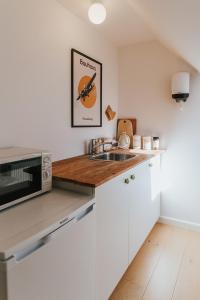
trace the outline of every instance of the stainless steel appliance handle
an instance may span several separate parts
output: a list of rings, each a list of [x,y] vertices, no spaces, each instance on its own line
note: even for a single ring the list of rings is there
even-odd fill
[[[46,236],[39,240],[38,240],[24,248],[20,250],[15,252],[13,256],[15,258],[16,262],[19,262],[23,260],[27,257],[31,255],[31,254],[35,252],[44,246],[48,243],[49,243],[51,239],[51,235],[50,234]]]
[[[81,212],[80,213],[80,214],[75,217],[75,218],[77,222],[84,218],[85,217],[93,211],[95,207],[95,203],[94,203],[91,205],[83,211]]]
[[[57,232],[60,230],[62,230],[62,228],[66,230],[66,225],[70,226],[75,223],[79,222],[81,220],[93,211],[95,206],[95,203],[92,204],[84,210],[79,213],[78,215],[70,219],[71,218],[66,218],[61,221],[60,222],[60,226],[53,231],[48,234],[42,238],[32,243],[26,247],[15,252],[8,260],[14,259],[17,262],[19,262],[23,260],[37,251],[49,243],[55,237]]]

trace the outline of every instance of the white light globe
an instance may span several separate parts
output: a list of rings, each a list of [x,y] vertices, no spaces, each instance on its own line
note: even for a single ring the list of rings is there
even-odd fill
[[[100,24],[105,21],[106,17],[106,10],[104,6],[102,5],[104,4],[98,3],[93,3],[90,7],[88,11],[88,16],[90,21],[95,24]]]

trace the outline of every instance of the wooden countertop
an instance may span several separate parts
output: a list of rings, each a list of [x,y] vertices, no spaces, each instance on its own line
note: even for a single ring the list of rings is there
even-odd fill
[[[107,161],[91,160],[88,155],[85,155],[74,157],[67,159],[58,161],[53,163],[53,179],[55,180],[66,181],[88,186],[93,187],[97,187],[111,179],[121,174],[139,164],[153,157],[153,155],[139,154],[135,158],[124,161]],[[130,153],[132,152],[121,150],[117,150],[117,152],[126,152]]]

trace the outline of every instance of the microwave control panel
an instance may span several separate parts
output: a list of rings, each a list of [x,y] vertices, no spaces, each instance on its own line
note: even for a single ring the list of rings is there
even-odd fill
[[[48,153],[43,153],[42,158],[42,189],[46,191],[50,190],[52,187],[52,166],[51,155]]]

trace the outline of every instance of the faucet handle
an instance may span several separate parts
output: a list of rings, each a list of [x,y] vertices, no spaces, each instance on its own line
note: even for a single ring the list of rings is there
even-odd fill
[[[94,154],[94,147],[96,143],[96,139],[91,139],[89,145],[89,154]]]

